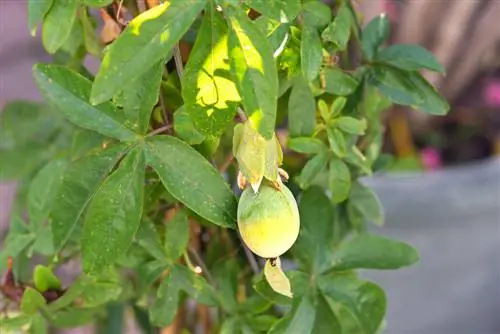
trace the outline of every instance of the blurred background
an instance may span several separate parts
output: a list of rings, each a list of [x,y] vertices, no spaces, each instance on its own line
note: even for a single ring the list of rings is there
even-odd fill
[[[379,195],[386,211],[386,225],[372,232],[390,235],[408,242],[420,250],[422,259],[417,266],[393,272],[367,272],[362,275],[377,282],[387,290],[389,301],[386,334],[500,334],[500,61],[500,0],[357,0],[356,5],[366,22],[384,11],[392,21],[390,43],[417,43],[430,50],[447,70],[446,76],[426,73],[427,77],[451,103],[451,111],[446,117],[433,117],[397,106],[386,113],[387,136],[385,143],[385,151],[394,155],[395,160],[389,172],[366,180]],[[30,69],[35,62],[51,61],[51,57],[45,53],[38,36],[32,38],[28,30],[26,0],[0,0],[0,109],[9,101],[17,99],[41,100],[32,78]],[[16,184],[0,182],[0,236],[4,235],[7,227]],[[87,64],[90,70],[97,68],[97,61],[89,57]]]

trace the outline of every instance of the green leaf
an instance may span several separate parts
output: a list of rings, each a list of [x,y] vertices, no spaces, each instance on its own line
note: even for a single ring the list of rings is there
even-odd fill
[[[162,243],[159,236],[158,232],[153,222],[149,219],[144,219],[140,226],[135,239],[139,245],[147,251],[154,257],[164,263],[166,258],[166,253]]]
[[[49,334],[47,321],[43,316],[42,314],[36,314],[31,317],[31,324],[29,333],[32,334]]]
[[[358,86],[359,82],[350,75],[337,68],[327,68],[324,70],[325,86],[325,91],[332,94],[337,95],[344,96],[352,94]]]
[[[228,39],[229,58],[231,66],[231,72],[242,100],[243,106],[251,124],[265,139],[271,139],[275,130],[275,126],[277,105],[278,83],[277,69],[271,48],[267,39],[252,22],[245,12],[238,8],[229,7],[227,12],[230,29]]]
[[[91,54],[101,59],[101,55],[103,47],[96,32],[97,24],[96,20],[86,9],[80,13],[80,19],[83,31],[83,37],[85,49]]]
[[[189,225],[187,213],[183,211],[178,211],[172,219],[168,222],[166,226],[164,247],[168,258],[173,262],[179,258],[183,253],[186,249],[188,244],[189,238]]]
[[[41,294],[41,293],[31,287],[27,287],[24,292],[21,302],[20,308],[23,313],[29,314],[33,314],[39,310],[46,307],[46,302],[45,298]]]
[[[194,124],[192,119],[185,106],[182,106],[174,112],[174,130],[177,136],[190,145],[194,145],[202,143],[205,139],[204,135],[198,131]]]
[[[335,18],[322,33],[321,36],[324,41],[331,42],[333,43],[342,51],[346,49],[350,36],[353,24],[355,22],[352,14],[345,2],[342,2]]]
[[[182,95],[186,104],[186,108],[197,129],[202,133],[211,136],[220,136],[232,122],[236,111],[237,105],[241,99],[234,83],[230,78],[228,54],[227,33],[227,26],[221,13],[209,6],[208,12],[204,16],[197,38],[189,57],[182,80]]]
[[[63,176],[63,179],[53,203],[49,217],[51,228],[53,235],[54,248],[59,251],[68,240],[75,228],[77,224],[81,219],[88,204],[94,195],[101,183],[111,170],[124,152],[124,147],[119,145],[87,156],[72,162],[67,168]]]
[[[342,110],[345,106],[347,102],[347,98],[340,96],[333,101],[330,111],[331,116],[336,116],[341,113]]]
[[[370,60],[374,57],[377,52],[379,47],[389,36],[390,22],[386,14],[384,13],[371,20],[363,30],[362,33],[361,43],[361,47],[365,56]]]
[[[300,48],[301,64],[301,68],[303,76],[309,81],[313,81],[318,75],[320,71],[321,65],[323,61],[322,46],[320,37],[318,31],[313,27],[304,24],[302,31]]]
[[[286,275],[283,271],[281,267],[281,262],[279,258],[277,258],[274,264],[275,265],[271,264],[271,260],[266,260],[264,271],[264,276],[272,289],[276,292],[282,295],[292,298],[292,294],[290,282]]]
[[[381,226],[384,222],[384,215],[383,208],[376,194],[369,187],[365,186],[358,182],[353,182],[349,196],[348,206],[349,206],[356,211],[366,220],[372,222],[377,225]]]
[[[38,291],[43,293],[51,289],[61,289],[61,282],[58,277],[54,275],[51,269],[43,265],[38,264],[35,268],[33,272],[33,279],[35,287]]]
[[[118,112],[114,106],[108,102],[102,104],[98,106],[93,106],[88,102],[91,86],[91,82],[87,79],[73,71],[64,67],[57,65],[36,64],[33,69],[34,78],[40,90],[47,101],[59,109],[60,112],[70,121],[76,125],[88,129],[93,130],[107,136],[113,137],[123,141],[132,141],[136,139],[137,135],[124,125],[125,121],[124,115]]]
[[[168,136],[156,136],[148,139],[146,143],[146,155],[147,163],[155,169],[168,192],[177,199],[183,203],[190,209],[202,217],[215,224],[225,227],[235,228],[237,203],[234,195],[220,174],[203,156],[181,140]]]
[[[281,22],[291,22],[297,17],[301,10],[301,0],[278,0],[274,1],[260,0],[249,0],[248,5],[253,8],[260,13],[268,17]]]
[[[50,9],[53,4],[54,0],[28,0],[28,23],[31,36],[36,36],[37,29],[37,25],[42,21],[47,13]]]
[[[162,59],[129,84],[127,84],[114,100],[116,104],[122,106],[124,114],[126,118],[125,125],[136,132],[143,134],[147,132],[152,110],[158,101],[161,82],[165,66]]]
[[[412,108],[425,112],[432,115],[446,115],[449,111],[450,107],[446,99],[445,99],[437,92],[436,88],[429,83],[420,73],[416,72],[412,72],[409,76],[410,80],[421,93],[423,100],[415,106],[412,106]]]
[[[142,13],[129,22],[126,28],[111,45],[105,55],[101,66],[93,84],[90,100],[92,104],[97,105],[109,99],[122,89],[123,82],[132,82],[145,73],[155,64],[167,55],[167,54],[187,31],[200,12],[205,6],[206,0],[173,0],[152,8]]]
[[[294,255],[300,259],[303,266],[307,268],[310,273],[318,273],[327,264],[327,257],[330,253],[329,249],[333,233],[333,206],[323,190],[315,185],[302,193],[299,204],[299,208],[301,225],[301,229],[298,240],[292,249]],[[292,280],[292,287],[296,296],[296,290],[297,286],[294,280]]]
[[[329,301],[342,306],[348,309],[359,325],[359,329],[355,333],[370,334],[375,333],[383,320],[386,310],[386,297],[383,289],[371,282],[360,280],[350,277],[329,275],[329,276],[320,276],[318,284],[321,290]],[[343,326],[342,316],[338,318]]]
[[[115,262],[130,246],[139,227],[142,215],[144,184],[144,159],[141,147],[136,147],[130,151],[117,168],[103,183],[95,194],[89,206],[84,225],[82,241],[82,253],[83,269],[85,273],[95,275],[100,273]]]
[[[12,333],[16,333],[20,330],[25,330],[29,327],[32,320],[32,316],[19,313],[21,312],[16,312],[16,315],[9,315],[9,317],[2,317],[0,321],[0,333],[5,333],[9,334]]]
[[[316,28],[321,28],[329,24],[332,19],[332,15],[330,7],[325,4],[321,2],[314,1],[310,1],[303,4],[302,17],[303,22],[307,25]]]
[[[273,289],[269,284],[266,279],[259,279],[253,286],[257,293],[265,299],[277,304],[282,305],[289,305],[292,303],[292,299],[288,297],[273,290]]]
[[[84,289],[82,295],[82,306],[86,308],[94,308],[105,304],[111,301],[116,300],[122,292],[122,288],[117,282],[103,281],[90,281],[84,284]]]
[[[336,119],[335,120],[335,125],[341,130],[347,133],[357,135],[364,135],[367,127],[367,123],[365,118],[360,120],[349,116],[343,116]]]
[[[329,183],[330,189],[332,193],[332,201],[335,203],[340,203],[347,199],[349,195],[351,186],[351,176],[350,171],[348,167],[343,160],[336,158],[331,158],[329,166]]]
[[[215,291],[211,285],[201,276],[197,274],[193,271],[189,269],[185,266],[177,265],[172,268],[172,273],[178,276],[179,283],[179,287],[198,302],[198,303],[209,306],[214,306],[218,305],[218,297],[215,293]]]
[[[10,230],[8,235],[4,243],[0,252],[0,270],[4,268],[7,263],[8,256],[15,258],[27,248],[35,239],[35,235],[31,234],[18,233],[14,233],[14,231]]]
[[[314,334],[312,332],[316,315],[315,306],[312,299],[312,296],[306,295],[301,298],[294,300],[294,306],[292,310],[292,316],[288,325],[285,333],[289,333]]]
[[[300,153],[311,154],[317,154],[321,152],[327,152],[328,148],[322,141],[316,138],[306,137],[299,137],[295,138],[289,138],[287,144],[288,148],[292,150]]]
[[[31,224],[35,227],[34,230],[38,232],[38,228],[48,217],[55,197],[63,179],[62,177],[68,165],[68,162],[66,158],[61,158],[50,161],[44,168],[39,171],[33,180],[28,191],[28,210]]]
[[[81,309],[75,308],[57,312],[53,315],[51,321],[52,325],[58,328],[69,328],[80,327],[87,324],[92,322],[96,317],[96,309]]]
[[[93,7],[103,7],[107,6],[113,2],[113,0],[81,0],[85,5]]]
[[[288,124],[289,132],[291,137],[308,136],[312,134],[316,126],[316,108],[314,96],[308,82],[302,77],[298,77],[295,81],[290,94],[289,101],[289,107]]]
[[[326,167],[328,163],[328,152],[321,152],[315,156],[306,163],[301,172],[299,176],[299,184],[302,189],[307,189],[314,180],[318,174],[320,174]]]
[[[317,334],[343,333],[342,330],[341,325],[334,311],[327,301],[323,295],[319,294],[316,299],[316,314],[313,328],[312,333]]]
[[[344,157],[346,154],[346,145],[344,136],[341,131],[335,128],[327,128],[328,142],[329,140],[330,147],[335,155],[339,157]]]
[[[53,54],[64,44],[70,35],[74,23],[76,18],[78,6],[78,2],[71,0],[53,0],[53,3],[43,20],[42,31],[42,41],[44,46],[48,53]]]
[[[397,269],[414,264],[419,260],[418,253],[414,248],[403,242],[397,241],[371,234],[362,234],[353,238],[342,244],[334,254],[332,261],[334,270],[347,270],[363,268],[364,269]]]
[[[398,104],[414,106],[424,102],[422,92],[415,86],[410,78],[411,73],[394,68],[384,67],[378,67],[373,72],[375,80],[375,85],[378,89],[380,93],[384,95],[394,102]]]
[[[396,45],[392,45],[385,48],[376,55],[375,60],[385,62],[400,69],[410,71],[414,71],[423,69],[427,69],[432,71],[444,73],[445,70],[428,50],[418,45],[408,44],[398,44]]]

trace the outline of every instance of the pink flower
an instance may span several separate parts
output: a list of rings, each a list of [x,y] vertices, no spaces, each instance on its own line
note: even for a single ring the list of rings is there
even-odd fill
[[[435,170],[440,168],[442,164],[441,159],[441,158],[438,151],[434,148],[430,147],[426,148],[425,148],[420,151],[420,158],[423,165],[426,170]]]
[[[500,107],[500,79],[491,79],[486,85],[483,94],[486,104],[490,107]]]

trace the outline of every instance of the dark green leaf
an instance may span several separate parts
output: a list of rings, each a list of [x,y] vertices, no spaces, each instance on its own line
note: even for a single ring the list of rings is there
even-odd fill
[[[183,203],[190,209],[207,220],[221,226],[234,228],[236,220],[236,198],[218,171],[201,155],[187,144],[173,137],[167,136],[157,136],[147,140],[146,162],[155,169],[169,193]]]
[[[301,8],[301,0],[278,0],[274,1],[260,0],[249,0],[248,5],[253,8],[260,13],[268,17],[281,22],[292,22],[297,16],[300,12]]]
[[[362,268],[367,269],[396,269],[414,264],[419,258],[417,251],[412,247],[405,243],[397,241],[371,234],[363,234],[353,238],[342,244],[338,250],[334,253],[333,260],[333,266],[334,270],[346,270]]]
[[[158,97],[164,69],[164,60],[161,60],[133,81],[125,86],[115,99],[115,103],[121,106],[126,117],[125,125],[138,133],[145,134],[148,129],[149,122],[152,110],[158,101]]]
[[[299,176],[299,184],[302,189],[307,189],[312,182],[313,182],[317,175],[321,173],[326,167],[328,162],[328,152],[321,152],[315,156],[306,163],[301,172]]]
[[[338,319],[334,311],[327,301],[323,295],[319,294],[316,299],[316,314],[313,328],[312,333],[317,334],[321,334],[342,333],[342,329]]]
[[[267,332],[272,326],[279,318],[276,317],[271,315],[265,314],[260,314],[262,315],[252,316],[247,317],[247,325],[255,332],[259,333],[263,332]]]
[[[342,51],[346,49],[349,39],[354,19],[350,10],[346,4],[343,1],[334,20],[334,21],[329,24],[327,28],[323,31],[321,36],[324,41],[332,42]]]
[[[141,224],[136,236],[136,239],[139,245],[147,251],[154,257],[162,262],[164,262],[166,258],[166,253],[164,248],[162,244],[157,230],[153,222],[149,219],[145,219]]]
[[[304,25],[302,31],[300,48],[301,64],[301,68],[303,76],[309,81],[312,81],[318,76],[323,59],[321,39],[317,30],[313,27],[306,25]]]
[[[112,0],[82,0],[82,2],[86,5],[94,7],[104,7],[112,3],[114,1]]]
[[[193,122],[185,106],[182,106],[174,112],[174,130],[177,136],[178,136],[184,141],[191,145],[199,144],[203,142],[206,137],[198,131]]]
[[[276,322],[273,325],[267,333],[268,334],[286,334],[287,332],[287,328],[289,324],[291,319],[291,315],[286,315]]]
[[[306,137],[299,137],[297,138],[293,138],[289,139],[287,144],[288,148],[295,151],[300,153],[311,154],[316,154],[322,152],[327,152],[328,148],[322,141],[316,138]]]
[[[172,219],[168,222],[166,226],[164,247],[168,258],[173,262],[179,258],[182,255],[186,248],[189,240],[189,225],[187,213],[183,211],[178,211]]]
[[[20,307],[22,312],[28,314],[33,314],[39,310],[46,307],[46,301],[44,297],[36,290],[28,286],[25,290],[22,298]]]
[[[352,94],[358,86],[359,82],[350,75],[337,68],[328,68],[324,70],[325,87],[325,91],[332,94],[344,96]]]
[[[209,6],[209,10],[204,16],[197,38],[189,57],[182,80],[182,95],[186,104],[185,107],[198,130],[202,133],[211,136],[218,136],[224,132],[233,119],[236,112],[237,104],[241,100],[235,85],[229,74],[228,46],[227,41],[227,26],[221,13]]]
[[[35,80],[39,88],[46,100],[58,108],[61,113],[71,122],[78,126],[98,132],[104,135],[114,137],[120,140],[127,141],[135,140],[137,135],[128,128],[124,126],[125,118],[123,114],[119,113],[111,103],[107,102],[97,106],[93,106],[88,102],[91,86],[91,82],[79,74],[61,66],[54,65],[36,64],[33,69]]]
[[[386,14],[383,13],[370,21],[367,25],[362,31],[361,46],[365,56],[369,59],[372,59],[376,54],[379,47],[389,36],[390,22]]]
[[[344,157],[346,154],[346,145],[344,136],[341,131],[335,128],[327,128],[327,133],[330,146],[330,147],[335,155],[339,157]]]
[[[332,193],[332,200],[334,203],[338,203],[342,202],[348,198],[350,192],[351,184],[351,177],[349,169],[347,165],[341,159],[335,158],[330,159],[329,172],[329,183],[330,189]]]
[[[96,309],[81,309],[75,308],[58,312],[53,315],[51,321],[54,326],[58,328],[67,328],[80,327],[89,323],[96,318]]]
[[[32,36],[36,36],[37,26],[43,19],[53,4],[54,0],[28,0],[28,23],[30,32]]]
[[[347,133],[357,135],[364,135],[367,127],[367,123],[365,119],[360,120],[349,116],[343,116],[336,119],[335,120],[335,125],[341,130]]]
[[[411,73],[394,68],[380,67],[374,71],[375,80],[375,84],[381,94],[383,94],[395,103],[405,105],[415,106],[424,102],[422,92],[415,86],[410,78]]]
[[[76,18],[78,6],[78,2],[73,0],[53,0],[53,3],[43,20],[42,31],[42,41],[47,52],[53,54],[65,43],[69,36]]]
[[[315,1],[310,1],[303,4],[302,17],[303,22],[307,25],[316,28],[321,28],[329,24],[332,19],[332,15],[330,7],[325,4],[321,2]]]
[[[94,275],[100,273],[107,267],[113,264],[130,246],[139,227],[141,219],[143,206],[144,178],[144,160],[142,148],[136,147],[130,151],[117,168],[103,183],[95,194],[89,206],[85,221],[82,242],[82,259],[84,272]]]
[[[214,279],[216,280],[218,288],[218,295],[221,302],[222,307],[226,312],[231,313],[238,307],[238,301],[236,300],[238,289],[238,277],[241,270],[236,259],[237,258],[228,258],[227,260],[221,261],[217,263],[213,271],[214,275]]]
[[[351,189],[348,205],[353,207],[357,211],[367,220],[377,225],[383,225],[384,219],[384,214],[382,206],[376,194],[369,187],[365,186],[358,182],[353,182]]]
[[[292,310],[292,315],[289,323],[286,330],[286,333],[296,333],[307,334],[312,333],[313,328],[316,315],[315,305],[313,304],[312,295],[306,295],[301,298],[294,300],[294,306]]]
[[[28,210],[31,224],[35,226],[34,230],[38,232],[38,228],[48,217],[55,197],[63,179],[63,175],[68,165],[68,160],[65,158],[61,158],[50,161],[44,168],[40,170],[31,183],[28,194]]]
[[[386,62],[393,66],[397,67],[403,70],[413,71],[417,70],[426,69],[437,72],[444,72],[445,70],[428,50],[418,45],[408,44],[399,44],[395,45],[391,45],[379,52],[375,58],[378,61]]]
[[[348,309],[358,323],[360,328],[356,333],[369,334],[376,333],[384,317],[386,310],[386,297],[384,291],[378,286],[373,283],[356,279],[351,277],[335,276],[330,275],[328,276],[321,276],[319,280],[319,287],[328,299]],[[339,320],[343,326],[342,312]]]
[[[204,305],[213,306],[218,305],[218,297],[215,293],[215,291],[211,285],[201,276],[197,274],[193,271],[189,269],[185,266],[177,265],[172,268],[172,274],[178,277],[179,284],[179,288],[184,291],[190,296],[195,299],[199,303]]]
[[[267,39],[252,22],[245,12],[239,8],[230,7],[227,12],[229,25],[228,48],[232,74],[241,97],[243,106],[251,124],[265,139],[271,139],[275,130],[277,104],[278,82],[277,69],[271,48]]]
[[[147,72],[150,68],[167,55],[167,54],[187,31],[200,12],[205,6],[206,0],[173,0],[152,8],[136,17],[128,23],[127,27],[111,45],[107,51],[93,85],[90,100],[92,104],[96,105],[109,99],[121,90],[124,82],[131,82]]]
[[[311,88],[306,80],[302,77],[298,77],[294,82],[289,99],[289,113],[288,124],[289,132],[291,137],[308,136],[313,133],[316,125],[316,109],[315,100]]]
[[[305,191],[301,196],[299,206],[301,226],[299,237],[293,249],[293,254],[299,258],[305,267],[307,267],[311,273],[319,272],[325,265],[327,261],[327,256],[329,256],[329,246],[333,233],[333,206],[321,188],[314,186]],[[292,289],[295,296],[297,293],[297,281],[292,279]]]
[[[409,76],[410,80],[421,93],[423,100],[415,106],[411,106],[415,109],[428,113],[432,115],[445,115],[449,112],[450,107],[447,101],[437,92],[436,88],[429,83],[420,73],[416,72],[412,72]]]
[[[51,212],[49,216],[55,249],[60,250],[65,244],[83,215],[88,203],[94,195],[101,183],[114,166],[123,153],[124,147],[120,145],[95,153],[72,162],[63,176],[63,180],[58,192],[53,203]]]

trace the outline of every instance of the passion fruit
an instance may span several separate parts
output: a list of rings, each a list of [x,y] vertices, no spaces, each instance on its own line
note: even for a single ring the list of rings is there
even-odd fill
[[[280,256],[292,247],[298,236],[300,227],[300,221],[298,207],[292,193],[285,185],[281,185],[280,191],[264,182],[260,187],[256,194],[251,187],[247,187],[243,192],[239,200],[237,216],[238,226],[242,239],[252,252],[263,258],[275,258]]]

